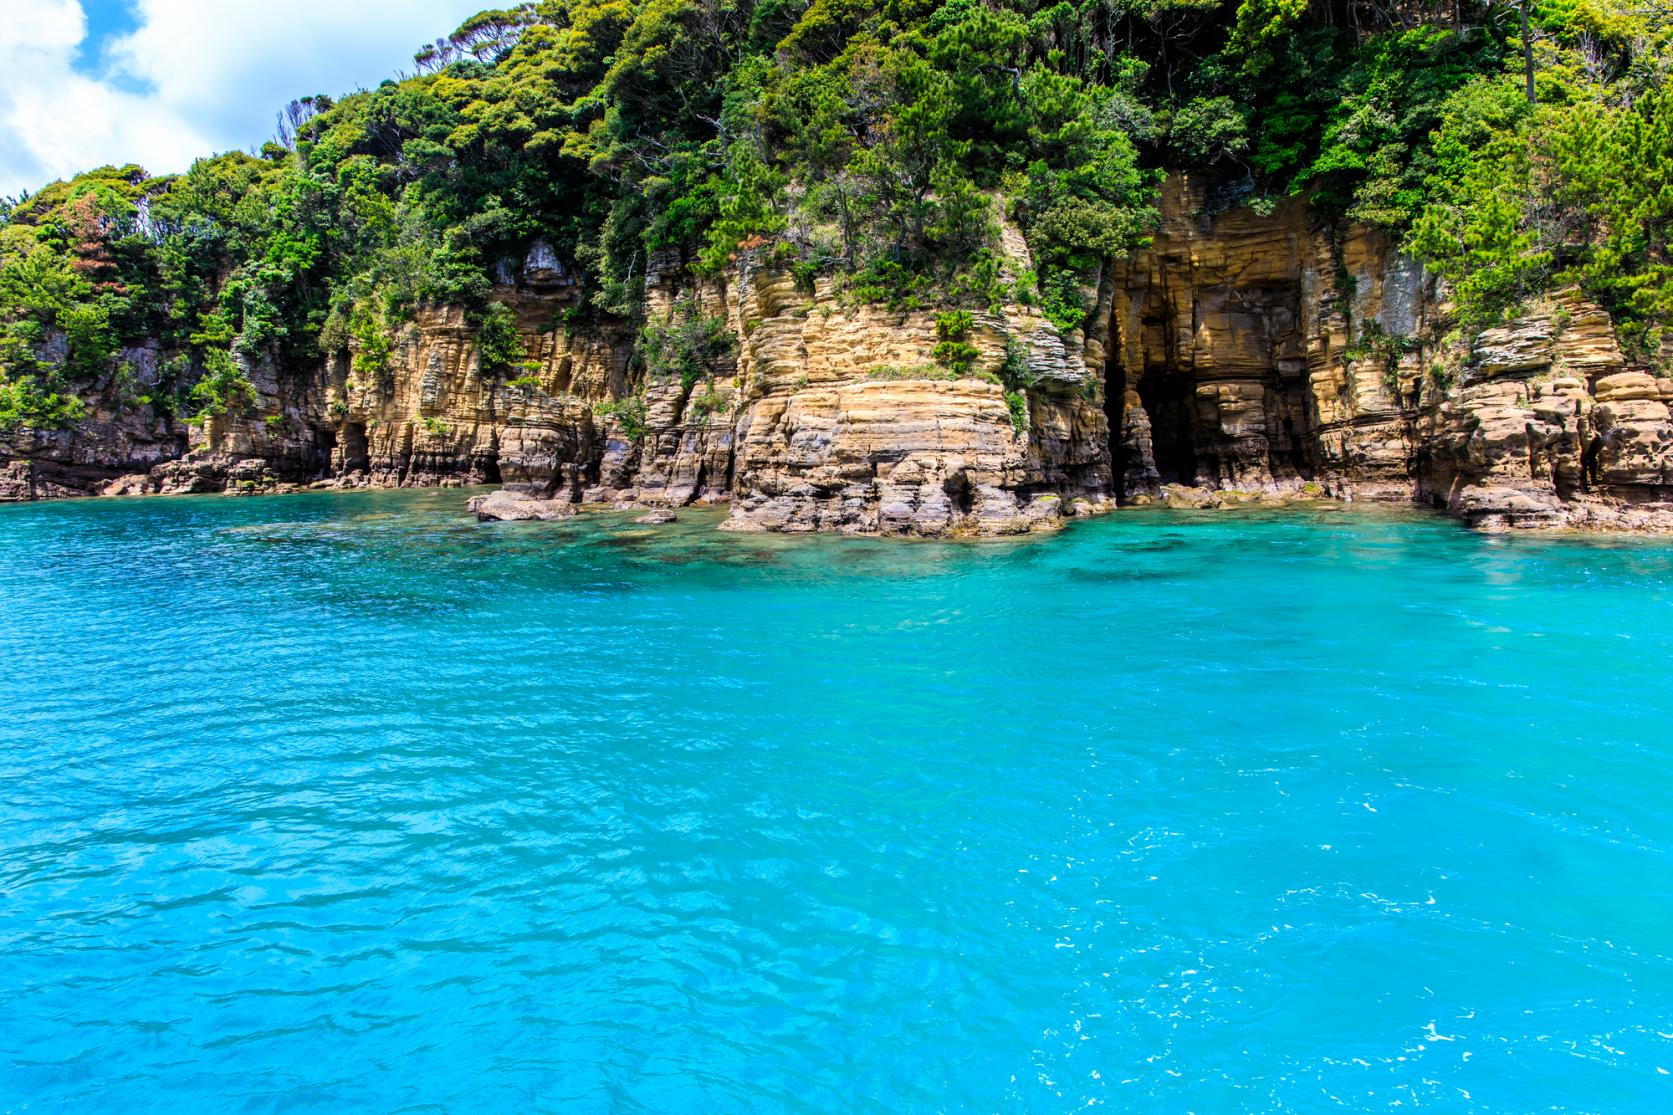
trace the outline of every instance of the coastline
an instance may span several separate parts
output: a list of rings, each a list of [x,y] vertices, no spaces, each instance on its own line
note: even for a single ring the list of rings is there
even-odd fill
[[[1474,521],[1431,499],[1401,494],[1384,487],[1358,492],[1332,491],[1314,483],[1272,490],[1218,489],[1167,484],[1158,498],[1142,495],[1127,501],[1080,502],[1065,509],[1066,513],[1027,530],[1000,532],[768,528],[731,518],[731,499],[699,499],[680,505],[630,500],[563,500],[517,486],[445,481],[431,484],[390,484],[324,479],[308,483],[282,482],[205,491],[144,490],[129,477],[111,483],[101,492],[58,492],[32,499],[0,498],[0,508],[47,503],[98,503],[212,497],[239,499],[324,494],[415,492],[459,492],[459,512],[484,522],[576,520],[605,515],[641,514],[645,527],[676,521],[685,514],[724,515],[713,527],[720,534],[847,537],[910,542],[979,542],[1017,540],[1057,535],[1077,524],[1108,516],[1171,512],[1211,519],[1238,513],[1366,509],[1394,511],[1452,523],[1473,534],[1553,538],[1572,537],[1652,540],[1673,537],[1673,509],[1661,507],[1640,510],[1636,519],[1631,504],[1601,496],[1570,502],[1561,521],[1543,517]],[[484,514],[480,502],[498,492],[532,505],[528,514]]]

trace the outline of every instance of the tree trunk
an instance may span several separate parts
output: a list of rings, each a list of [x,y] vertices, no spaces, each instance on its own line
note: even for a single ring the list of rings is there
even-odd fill
[[[1520,24],[1524,61],[1527,100],[1531,103],[1536,103],[1535,74],[1529,18],[1530,0],[1520,0]]]

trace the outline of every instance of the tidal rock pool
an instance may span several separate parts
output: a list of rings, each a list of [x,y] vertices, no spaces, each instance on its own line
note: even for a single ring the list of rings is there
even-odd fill
[[[1119,513],[1025,542],[953,544],[723,535],[702,511],[656,526],[615,514],[536,523],[478,523],[452,491],[99,501],[0,508],[0,1111],[977,1111],[1370,1109],[1667,1111],[1673,1102],[1673,548],[1660,541],[1473,535],[1446,521],[1383,509]]]

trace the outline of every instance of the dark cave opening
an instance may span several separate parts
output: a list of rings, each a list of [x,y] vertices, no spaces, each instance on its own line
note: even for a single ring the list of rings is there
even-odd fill
[[[1313,478],[1313,468],[1307,450],[1307,440],[1298,433],[1294,418],[1286,414],[1282,420],[1283,433],[1287,450],[1286,457],[1296,476],[1309,480]],[[1275,451],[1273,465],[1276,473],[1277,455]]]
[[[343,461],[343,472],[369,471],[369,447],[366,423],[346,423],[342,431]]]
[[[1154,460],[1161,482],[1195,485],[1198,471],[1194,422],[1195,383],[1193,377],[1161,367],[1147,368],[1136,386],[1141,402],[1149,416]]]
[[[313,471],[320,476],[329,473],[337,443],[337,436],[334,430],[327,428],[322,429],[316,428],[314,451]]]
[[[1112,361],[1106,366],[1104,384],[1104,409],[1107,425],[1112,476],[1111,481],[1114,493],[1118,500],[1125,497],[1131,453],[1124,430],[1125,414],[1124,374],[1118,364]]]

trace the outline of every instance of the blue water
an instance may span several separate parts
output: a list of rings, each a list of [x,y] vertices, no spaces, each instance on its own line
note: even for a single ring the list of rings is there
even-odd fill
[[[666,529],[607,515],[557,524],[475,524],[455,491],[101,501],[0,508],[0,1111],[629,1112],[1231,1110],[1668,1111],[1673,1094],[1673,545],[1651,542],[1482,537],[1406,512],[1120,513],[1038,541],[962,545],[723,535],[699,512]]]

